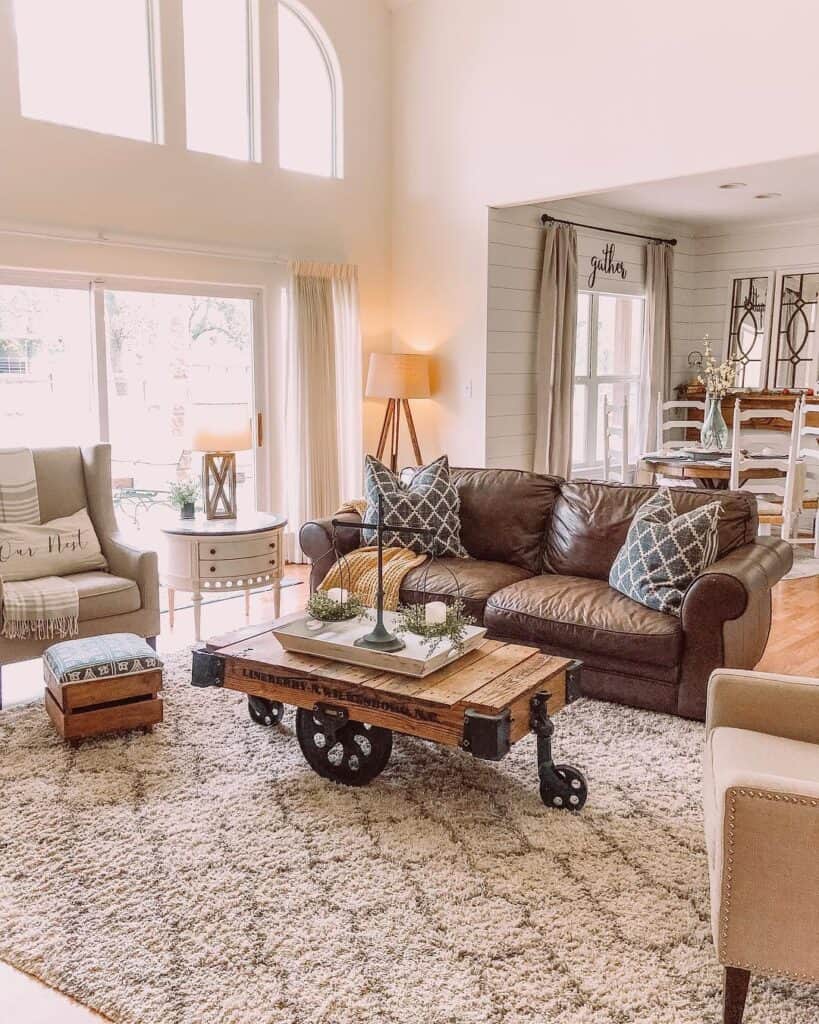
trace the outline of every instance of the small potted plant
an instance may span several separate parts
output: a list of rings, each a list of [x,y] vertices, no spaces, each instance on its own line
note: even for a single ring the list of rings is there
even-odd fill
[[[195,503],[200,491],[200,486],[197,480],[194,479],[187,481],[169,483],[171,505],[179,509],[181,520],[193,520],[195,516]]]

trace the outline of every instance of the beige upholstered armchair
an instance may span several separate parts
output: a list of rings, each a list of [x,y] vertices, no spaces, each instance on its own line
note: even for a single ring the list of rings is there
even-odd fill
[[[819,983],[819,680],[743,671],[715,670],[709,681],[704,772],[704,809],[711,887],[712,928],[719,961],[725,966],[724,1023],[741,1023],[750,974],[783,976],[807,983]]]
[[[119,535],[112,501],[110,444],[97,444],[85,448],[65,447],[34,449],[33,454],[42,522],[74,514],[83,507],[87,508],[109,568],[109,572],[97,571],[75,574],[68,577],[79,590],[79,635],[83,637],[119,632],[132,632],[153,641],[160,630],[157,553],[139,550],[128,543]],[[4,665],[37,657],[53,640],[11,640],[0,638],[0,674]],[[2,583],[0,583],[0,603],[2,599]]]

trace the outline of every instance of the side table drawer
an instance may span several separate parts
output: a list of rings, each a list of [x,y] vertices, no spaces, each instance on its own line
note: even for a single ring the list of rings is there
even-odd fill
[[[199,560],[199,579],[205,583],[208,579],[237,579],[266,574],[277,576],[279,572],[280,561],[278,551],[271,551],[268,555],[246,558]]]
[[[273,558],[278,557],[279,547],[279,537],[277,532],[261,536],[252,536],[228,540],[216,539],[198,542],[198,552],[200,560],[209,560],[240,559],[266,556]]]

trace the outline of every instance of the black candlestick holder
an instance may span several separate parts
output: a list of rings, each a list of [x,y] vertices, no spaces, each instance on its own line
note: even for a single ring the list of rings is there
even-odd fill
[[[352,523],[347,521],[332,519],[333,528],[355,529],[360,531],[373,530],[377,537],[377,565],[376,620],[375,625],[371,632],[354,641],[354,645],[361,648],[388,653],[394,653],[405,648],[405,643],[396,635],[388,630],[384,623],[383,553],[383,537],[385,532],[409,535],[434,536],[434,531],[426,528],[412,528],[384,523],[383,506],[383,496],[379,494],[377,506],[377,523]]]

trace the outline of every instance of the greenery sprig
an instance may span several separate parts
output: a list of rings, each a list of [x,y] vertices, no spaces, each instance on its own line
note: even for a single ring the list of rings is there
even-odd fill
[[[326,622],[333,622],[344,621],[365,615],[366,608],[362,601],[354,594],[349,594],[345,602],[339,602],[329,597],[327,591],[316,590],[310,597],[307,603],[307,611],[313,618]]]
[[[429,655],[433,654],[444,640],[448,640],[459,655],[463,651],[467,627],[475,625],[475,619],[465,614],[465,604],[460,598],[447,605],[446,620],[442,623],[426,623],[425,604],[399,605],[396,611],[395,632],[400,635],[410,633],[419,636]]]

